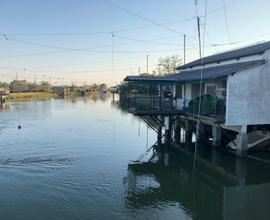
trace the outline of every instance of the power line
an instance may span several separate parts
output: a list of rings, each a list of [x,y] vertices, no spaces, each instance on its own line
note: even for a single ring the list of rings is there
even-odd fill
[[[60,67],[75,66],[89,65],[91,64],[104,63],[104,59],[102,59],[102,60],[90,62],[74,63],[73,64],[69,63],[65,64],[53,65],[39,66],[33,68],[36,68],[51,67]],[[131,57],[124,59],[118,59],[113,61],[121,61],[134,60],[134,58],[129,58]],[[28,69],[27,66],[26,69]]]
[[[112,70],[113,69],[109,69],[93,70],[87,70],[81,71],[77,70],[71,71],[67,71],[61,70],[63,71],[57,70],[41,70],[35,69],[17,68],[12,68],[13,70],[20,71],[34,72],[47,73],[60,73],[58,74],[65,73],[89,73],[106,72],[111,72]],[[125,70],[136,69],[136,71],[139,67],[137,66],[135,67],[126,67],[114,69],[114,71],[120,71]],[[5,67],[1,66],[0,69],[9,69],[9,67]]]
[[[59,54],[69,52],[77,52],[84,51],[82,52],[101,53],[110,54],[111,52],[112,51],[107,51],[91,50],[91,48],[65,48],[61,47],[42,44],[39,44],[27,41],[28,42],[15,39],[12,38],[12,40],[20,43],[38,46],[40,47],[51,48],[61,48],[61,50],[52,51],[46,52],[42,52],[25,54],[21,54],[4,56],[0,57],[0,59],[14,58],[21,57],[42,56],[42,55]],[[209,38],[210,42],[211,43],[204,47],[207,48],[211,48],[240,44],[247,41],[253,40],[257,38],[259,38],[263,36],[269,35],[269,33],[264,34],[251,38],[239,41],[237,41],[229,43],[213,43],[213,42],[207,32],[206,33]],[[123,54],[133,54],[157,52],[173,52],[179,50],[184,50],[182,47],[181,49],[161,50],[156,50],[150,51],[152,50],[142,51],[119,51],[116,53]],[[155,43],[150,43],[156,40],[160,39],[162,38],[158,38],[150,40],[140,40],[117,35],[119,38],[123,38],[141,43],[146,43],[153,44]],[[198,49],[198,46],[195,46],[192,41],[191,42],[189,38],[187,38],[192,46],[185,49],[193,50]],[[98,48],[111,47],[111,45],[102,45],[100,46],[92,47],[92,49]],[[125,44],[115,44],[115,46],[127,45],[131,45],[135,43],[127,43]],[[165,37],[161,39],[167,39],[171,38],[178,37],[178,36],[174,35],[176,36]],[[8,40],[11,40],[11,38],[8,38]],[[157,41],[156,44],[160,44]]]
[[[48,44],[37,43],[26,41],[16,39],[12,38],[8,38],[9,40],[25,44],[48,48],[59,49],[69,51],[79,51],[97,53],[111,53],[111,51],[107,50],[109,51],[94,50],[87,48],[71,48],[48,45]],[[159,50],[153,50],[135,51],[118,51],[114,53],[123,54],[142,53],[146,53],[165,52],[171,52],[179,50],[183,50],[178,48],[178,49]],[[27,54],[25,55],[16,55],[19,56],[27,56]],[[54,51],[54,53],[59,53],[59,51]],[[17,57],[15,56],[9,56],[9,58],[12,57]],[[48,52],[46,53],[50,53],[52,52]]]
[[[229,41],[230,42],[232,42],[231,36],[229,28],[228,20],[226,7],[225,2],[225,0],[222,0],[223,4],[224,16],[226,25],[226,29]]]
[[[90,48],[70,48],[57,46],[45,44],[43,43],[38,43],[12,38],[9,37],[8,40],[24,44],[36,46],[41,47],[56,49],[60,49],[66,51],[71,51],[75,52],[80,51],[84,52],[101,53],[111,53],[111,51],[109,50],[101,51],[103,50],[94,50],[92,49],[104,47],[106,46],[102,46]],[[165,52],[181,50],[182,49],[173,49],[169,50],[156,50],[136,51],[121,51],[115,52],[121,54],[128,53],[126,54],[133,53],[141,53],[150,52],[148,53],[155,52]],[[60,53],[64,51],[52,51],[54,52],[35,53],[31,54],[27,54],[8,56],[11,57],[31,56],[34,55],[43,55],[45,54]],[[137,42],[144,43],[148,43],[151,41],[136,40]],[[117,44],[120,45],[128,45],[126,44]],[[166,37],[162,38],[165,39],[166,39]],[[4,58],[5,57],[0,57],[0,58]],[[121,36],[122,38],[124,37],[122,36]]]
[[[127,13],[128,13],[143,20],[148,22],[149,23],[153,24],[169,31],[180,34],[185,34],[180,32],[179,32],[175,30],[160,23],[154,21],[141,15],[134,12],[128,9],[118,5],[108,0],[101,0],[112,6],[126,12]]]
[[[102,31],[104,32],[76,32],[78,33],[74,32],[63,32],[47,33],[9,33],[6,35],[13,36],[25,36],[23,37],[30,36],[59,36],[68,35],[66,36],[71,35],[69,36],[78,35],[95,35],[104,34],[108,34],[111,32]]]
[[[207,16],[212,14],[216,12],[221,9],[223,9],[224,5],[222,2],[222,5],[218,7],[211,10],[208,10],[207,15]],[[232,0],[228,3],[225,3],[225,5],[233,4],[234,3],[238,1],[239,0]],[[201,16],[203,17],[206,15]]]
[[[11,37],[7,38],[8,40],[21,43],[31,45],[40,47],[44,47],[48,48],[57,49],[73,51],[87,51],[98,52],[100,51],[92,50],[90,49],[92,48],[70,48],[57,46],[47,45],[49,44],[38,43],[22,40],[17,39],[13,38],[9,38]]]
[[[150,28],[154,26],[157,26],[156,23],[154,24],[144,25],[135,27],[119,29],[107,31],[87,32],[65,32],[45,33],[7,33],[8,36],[25,36],[23,37],[32,36],[67,36],[86,35],[100,35],[105,34],[110,35],[111,32],[115,33],[126,32],[135,30],[144,29]],[[162,25],[172,24],[182,22],[194,20],[196,19],[196,16],[192,16],[194,17],[189,17],[181,19],[174,20],[160,23]],[[223,3],[222,6],[216,8],[211,10],[212,11],[208,11],[208,15],[212,14],[221,9],[223,9]],[[235,2],[238,0],[232,0],[228,3],[225,3],[225,5],[227,5]],[[1,33],[2,35],[5,33]],[[203,16],[200,17],[204,17],[204,14]]]
[[[135,27],[118,29],[110,31],[92,32],[72,32],[46,33],[7,33],[8,36],[21,36],[25,37],[30,36],[63,36],[90,35],[94,35],[105,34],[109,35],[111,32],[116,33],[126,32],[135,30],[146,29],[156,26],[156,24],[151,24],[149,25],[144,25]],[[178,23],[186,21],[190,21],[195,19],[195,17],[186,17],[188,18],[179,19],[165,22],[161,23],[162,25]]]
[[[156,26],[156,24],[149,24],[151,25],[137,26],[139,27],[128,28],[115,30],[112,32],[117,33],[130,31],[144,29],[150,28]],[[187,17],[187,18],[175,20],[161,23],[160,24],[164,25],[178,23],[186,21],[190,21],[196,19],[196,17]]]
[[[175,35],[171,37],[163,37],[150,40],[144,40],[136,39],[128,37],[127,37],[120,35],[115,35],[119,38],[125,39],[131,41],[139,42],[140,43],[144,43],[158,45],[173,46],[179,46],[179,44],[168,43],[160,42],[153,42],[156,40],[168,39],[172,38],[179,37],[179,35]]]

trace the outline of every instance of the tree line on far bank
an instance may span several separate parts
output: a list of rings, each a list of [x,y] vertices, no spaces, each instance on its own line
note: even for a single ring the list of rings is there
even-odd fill
[[[39,83],[31,82],[26,81],[28,80],[13,80],[12,82],[8,83],[4,82],[0,82],[0,88],[3,88],[11,90],[9,91],[14,93],[31,92],[51,92],[53,87],[49,82],[43,81]],[[89,87],[95,90],[103,89],[107,88],[107,85],[104,83],[100,84],[93,84],[88,86],[86,85],[83,87]],[[79,86],[73,85],[71,86],[63,85],[63,87],[67,87],[74,91],[77,91],[75,90],[81,87]]]

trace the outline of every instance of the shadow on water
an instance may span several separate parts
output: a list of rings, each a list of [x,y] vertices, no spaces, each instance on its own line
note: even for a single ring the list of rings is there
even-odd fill
[[[200,148],[196,159],[195,168],[194,170],[193,152],[178,146],[162,146],[154,146],[149,160],[145,162],[134,162],[129,164],[128,169],[126,201],[126,205],[133,208],[145,208],[154,207],[166,204],[174,204],[188,213],[195,219],[219,219],[230,220],[239,219],[243,220],[256,219],[266,220],[270,219],[270,161],[264,161],[252,159],[243,159],[222,151],[214,150],[209,147]],[[168,150],[161,150],[167,148]]]

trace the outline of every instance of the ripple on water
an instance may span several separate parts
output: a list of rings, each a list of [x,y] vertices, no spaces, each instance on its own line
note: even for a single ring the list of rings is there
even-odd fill
[[[76,158],[69,158],[53,156],[35,156],[31,157],[20,158],[14,159],[16,158],[10,158],[0,159],[0,165],[3,166],[20,166],[36,164],[42,164],[56,166],[68,165],[72,163],[75,159]]]

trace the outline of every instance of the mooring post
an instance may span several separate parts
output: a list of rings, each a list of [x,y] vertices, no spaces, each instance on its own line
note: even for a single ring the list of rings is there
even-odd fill
[[[212,128],[212,145],[215,146],[221,146],[222,138],[222,129],[220,127],[213,125]]]
[[[237,155],[241,156],[242,157],[246,156],[247,155],[248,145],[248,140],[247,129],[247,125],[243,125],[242,124],[241,129],[238,135],[237,136],[237,140],[236,151]]]

